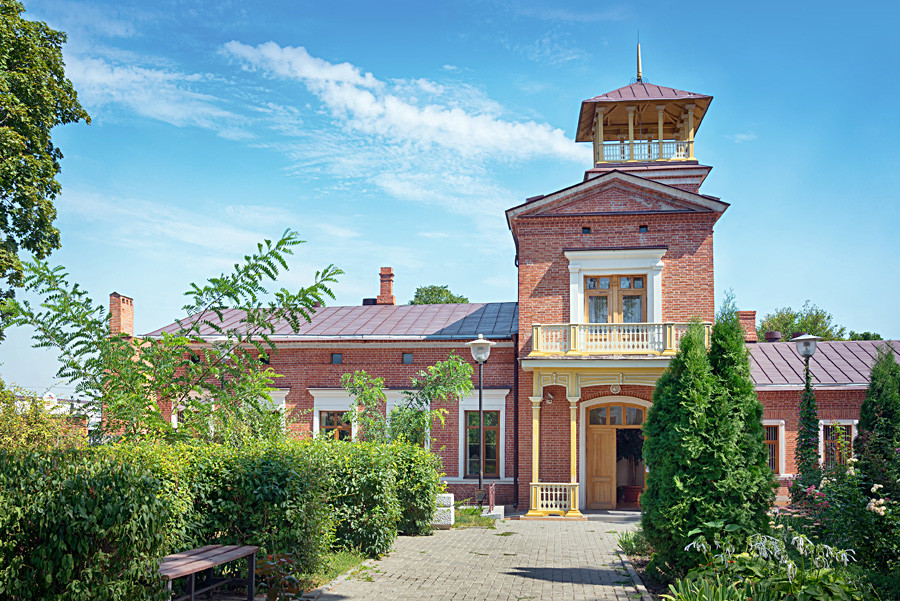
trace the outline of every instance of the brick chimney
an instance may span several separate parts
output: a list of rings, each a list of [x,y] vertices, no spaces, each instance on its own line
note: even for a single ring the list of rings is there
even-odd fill
[[[755,317],[756,317],[756,311],[738,311],[738,316],[742,327],[744,331],[744,336],[745,342],[750,342],[754,343],[758,342]]]
[[[381,283],[380,288],[380,293],[377,299],[377,305],[395,305],[395,298],[393,294],[393,272],[391,267],[382,267],[380,270],[380,279]]]
[[[134,336],[134,326],[133,322],[134,318],[133,300],[114,291],[109,298],[110,335],[116,335],[123,334],[130,336]]]

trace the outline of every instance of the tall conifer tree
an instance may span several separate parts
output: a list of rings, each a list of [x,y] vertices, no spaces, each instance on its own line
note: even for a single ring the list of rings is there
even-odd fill
[[[775,485],[773,470],[769,467],[764,427],[762,423],[763,410],[750,375],[749,351],[746,346],[744,334],[733,298],[729,291],[718,314],[712,332],[709,359],[712,371],[719,386],[713,408],[721,420],[734,420],[737,453],[733,457],[735,462],[732,472],[739,480],[722,491],[731,510],[726,522],[740,526],[744,531],[757,532],[765,530],[768,519],[766,513],[773,505]]]
[[[725,477],[729,467],[723,462],[724,456],[715,452],[721,443],[715,439],[714,426],[710,419],[710,406],[716,390],[716,384],[708,362],[703,329],[698,323],[691,326],[681,341],[678,353],[658,381],[643,429],[647,439],[644,445],[644,459],[648,469],[645,491],[642,495],[642,526],[648,540],[656,551],[651,571],[658,570],[665,578],[681,575],[695,565],[698,557],[683,549],[691,540],[690,532],[704,522],[717,519],[721,512],[709,495],[715,483]]]
[[[895,498],[900,494],[900,454],[897,450],[900,446],[900,366],[897,362],[892,347],[885,344],[878,347],[876,360],[871,370],[869,386],[860,412],[859,433],[855,446],[861,460],[860,467],[872,483],[882,484],[885,495]]]

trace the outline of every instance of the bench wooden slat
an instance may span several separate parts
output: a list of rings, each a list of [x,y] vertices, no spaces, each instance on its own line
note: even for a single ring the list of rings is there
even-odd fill
[[[212,559],[221,554],[226,553],[241,548],[239,545],[211,545],[200,549],[196,549],[183,553],[174,555],[181,555],[181,557],[169,556],[163,560],[159,570],[162,573],[171,571],[176,568],[199,560],[208,559]]]
[[[181,559],[193,556],[215,549],[222,547],[222,545],[215,545],[215,544],[173,554],[163,557],[162,562],[166,563],[174,560]]]
[[[254,554],[259,550],[257,546],[227,546],[227,551],[215,550],[208,555],[182,559],[176,564],[166,564],[160,567],[159,573],[171,580],[177,578],[195,573]]]

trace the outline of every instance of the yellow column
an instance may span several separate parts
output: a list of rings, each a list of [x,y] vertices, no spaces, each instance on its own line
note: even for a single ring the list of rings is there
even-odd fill
[[[665,105],[657,105],[656,108],[658,112],[658,159],[663,161],[663,120]]]
[[[594,136],[594,162],[595,166],[601,162],[605,162],[603,154],[603,122],[604,108],[597,108],[596,110],[594,123],[595,127]]]
[[[532,402],[532,476],[531,483],[535,484],[539,482],[539,442],[540,412],[541,396],[533,396],[529,398]],[[532,485],[530,496],[530,504],[527,516],[536,517],[540,517],[544,515],[537,510],[537,492]],[[536,373],[533,377],[537,377]]]
[[[577,405],[580,399],[579,397],[568,397],[570,405],[570,483],[577,485],[572,488],[570,503],[570,508],[565,517],[583,517],[578,508],[578,503],[579,495],[577,473]]]
[[[688,143],[688,159],[694,159],[694,105],[689,103],[686,107],[688,111],[687,117],[688,117],[687,129]]]
[[[626,107],[628,114],[628,127],[629,149],[629,160],[634,160],[634,113],[635,107]]]

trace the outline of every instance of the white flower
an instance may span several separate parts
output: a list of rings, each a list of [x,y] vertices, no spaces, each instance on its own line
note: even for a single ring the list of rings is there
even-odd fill
[[[847,463],[852,466],[854,463],[858,462],[858,459],[854,457],[851,457],[847,459]]]
[[[883,488],[883,485],[879,484],[874,484],[871,489],[870,492],[872,493],[876,493],[879,489]]]

